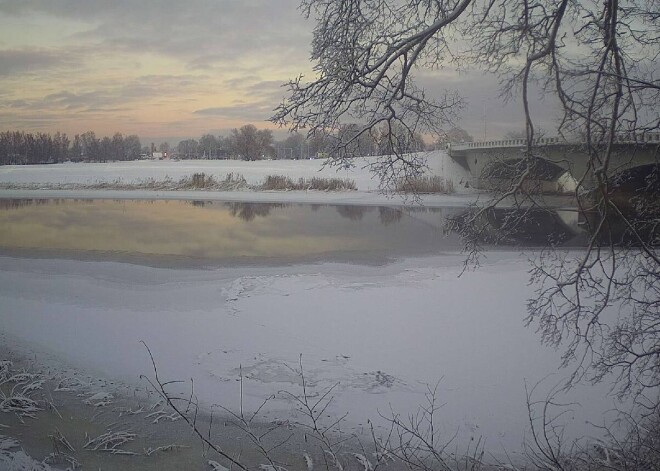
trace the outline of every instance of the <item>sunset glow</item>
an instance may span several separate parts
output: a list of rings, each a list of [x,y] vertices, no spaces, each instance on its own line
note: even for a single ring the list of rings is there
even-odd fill
[[[272,110],[283,97],[282,83],[310,67],[307,59],[312,26],[299,15],[297,0],[277,1],[276,15],[262,2],[199,0],[184,3],[159,1],[132,2],[78,1],[9,1],[0,1],[0,129],[54,132],[60,130],[71,135],[91,130],[103,135],[119,132],[157,139],[197,136],[207,132],[222,132],[249,122],[265,127]]]
[[[254,0],[193,0],[186,2],[167,0],[126,1],[80,0],[0,0],[0,131],[11,130],[65,132],[71,136],[90,130],[102,136],[116,132],[139,135],[144,142],[169,140],[171,144],[207,133],[227,135],[230,129],[249,123],[275,129],[267,120],[287,93],[281,84],[299,75],[311,76],[313,63],[309,60],[314,19],[305,19],[299,8],[299,0],[280,0],[269,2]],[[459,124],[478,138],[497,136],[523,127],[519,103],[502,104],[497,88],[497,79],[478,73],[458,74],[453,68],[419,72],[418,81],[432,96],[446,90],[457,90],[466,100],[467,105]]]

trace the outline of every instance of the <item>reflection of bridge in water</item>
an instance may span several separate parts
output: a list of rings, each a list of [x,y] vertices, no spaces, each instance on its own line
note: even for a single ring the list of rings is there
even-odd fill
[[[478,188],[491,189],[499,183],[509,181],[524,169],[523,159],[527,150],[527,139],[509,139],[503,140],[448,144],[447,149],[452,159],[469,171],[473,177],[473,185]],[[583,183],[587,189],[594,186],[595,178],[584,142],[570,142],[557,137],[536,139],[533,147],[534,165],[530,179],[538,181],[543,192],[569,191],[574,188],[574,180],[567,178],[567,174],[578,180],[584,178]],[[640,136],[627,135],[618,137],[614,142],[608,168],[610,179],[618,184],[628,182],[637,187],[642,186],[633,184],[635,180],[643,180],[657,169],[660,156],[660,133],[650,133]]]
[[[595,215],[587,211],[580,211],[576,209],[513,208],[490,208],[482,212],[468,211],[456,215],[451,225],[452,229],[486,246],[513,246],[525,248],[560,247],[570,248],[585,247],[590,244],[597,228]],[[652,246],[660,244],[660,227],[652,221],[641,219],[632,219],[634,229],[621,218],[611,217],[606,230],[598,230],[595,242],[599,245],[622,247],[639,246],[640,238]]]

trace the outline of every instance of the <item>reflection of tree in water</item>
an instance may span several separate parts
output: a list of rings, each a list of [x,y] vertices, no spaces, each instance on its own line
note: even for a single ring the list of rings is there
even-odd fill
[[[408,213],[443,213],[445,210],[445,208],[439,207],[413,206],[407,206],[404,210]]]
[[[0,209],[5,210],[16,209],[28,206],[35,204],[34,200],[4,200],[0,199]]]
[[[226,206],[229,209],[231,216],[238,217],[243,220],[248,222],[254,220],[257,216],[264,217],[268,216],[273,209],[286,207],[288,205],[276,203],[248,203],[237,202],[233,203],[227,203]]]
[[[379,219],[382,224],[386,226],[390,224],[397,223],[402,219],[403,213],[400,209],[396,208],[388,207],[379,207]]]
[[[338,214],[345,218],[355,221],[361,220],[366,212],[370,211],[374,208],[362,206],[344,205],[338,205],[336,208]]]
[[[17,209],[26,207],[31,206],[38,206],[50,204],[59,205],[64,201],[60,199],[47,200],[49,199],[0,199],[0,210],[6,210]]]

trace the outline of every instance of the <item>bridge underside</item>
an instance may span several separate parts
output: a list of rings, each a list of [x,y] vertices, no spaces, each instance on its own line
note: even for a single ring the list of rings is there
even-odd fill
[[[598,185],[587,155],[574,146],[557,145],[539,148],[534,158],[525,158],[523,147],[501,148],[475,148],[458,150],[450,149],[450,156],[469,171],[473,177],[473,186],[482,189],[493,190],[505,188],[525,174],[527,189],[545,193],[570,192],[574,190],[576,181],[580,181],[583,188],[587,190]],[[652,192],[653,185],[649,186],[641,180],[649,174],[656,174],[653,169],[658,169],[658,145],[630,146],[616,146],[611,156],[608,166],[612,184],[621,187],[620,193],[629,193],[634,188],[644,188],[646,192]]]
[[[610,184],[619,191],[630,193],[647,193],[660,194],[660,165],[656,164],[650,164],[646,165],[642,165],[626,169],[613,176],[610,180]]]
[[[606,187],[593,190],[580,198],[582,205],[586,228],[591,231],[595,231],[599,227],[598,237],[599,243],[620,245],[625,244],[639,245],[643,240],[645,244],[660,247],[660,164],[649,164],[626,169],[609,179]],[[608,215],[606,225],[600,225],[604,215]]]
[[[656,218],[660,216],[660,164],[648,164],[626,169],[615,175],[608,182],[608,197],[624,215],[628,215],[636,219],[649,216]]]
[[[485,166],[480,179],[484,187],[490,189],[505,189],[513,183],[523,179],[524,190],[545,193],[549,192],[554,193],[558,191],[557,183],[560,177],[567,172],[566,170],[552,162],[539,158],[533,159],[524,159],[492,160]]]

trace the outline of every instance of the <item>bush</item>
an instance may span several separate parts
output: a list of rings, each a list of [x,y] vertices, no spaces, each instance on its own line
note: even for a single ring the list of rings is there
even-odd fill
[[[262,190],[285,190],[294,189],[294,182],[288,177],[281,175],[268,175],[265,179],[264,183],[260,186]]]
[[[357,190],[357,187],[354,181],[349,179],[331,178],[330,179],[314,177],[311,180],[309,184],[309,189],[329,191]]]
[[[244,177],[240,174],[228,173],[223,180],[217,180],[211,175],[208,176],[203,173],[196,173],[189,177],[185,177],[181,179],[175,189],[197,189],[220,190],[233,190],[245,187],[247,184]]]
[[[428,194],[450,194],[454,192],[453,182],[445,179],[439,176],[423,176],[421,177],[400,179],[396,186],[396,191],[403,193]]]
[[[212,176],[206,176],[205,173],[193,173],[191,180],[191,187],[198,189],[206,188],[214,185],[214,180]]]
[[[312,177],[314,178],[308,180],[304,178],[300,178],[297,182],[288,177],[281,175],[270,175],[265,178],[264,183],[257,189],[266,190],[310,190],[333,191],[358,190],[354,181],[349,179]]]

